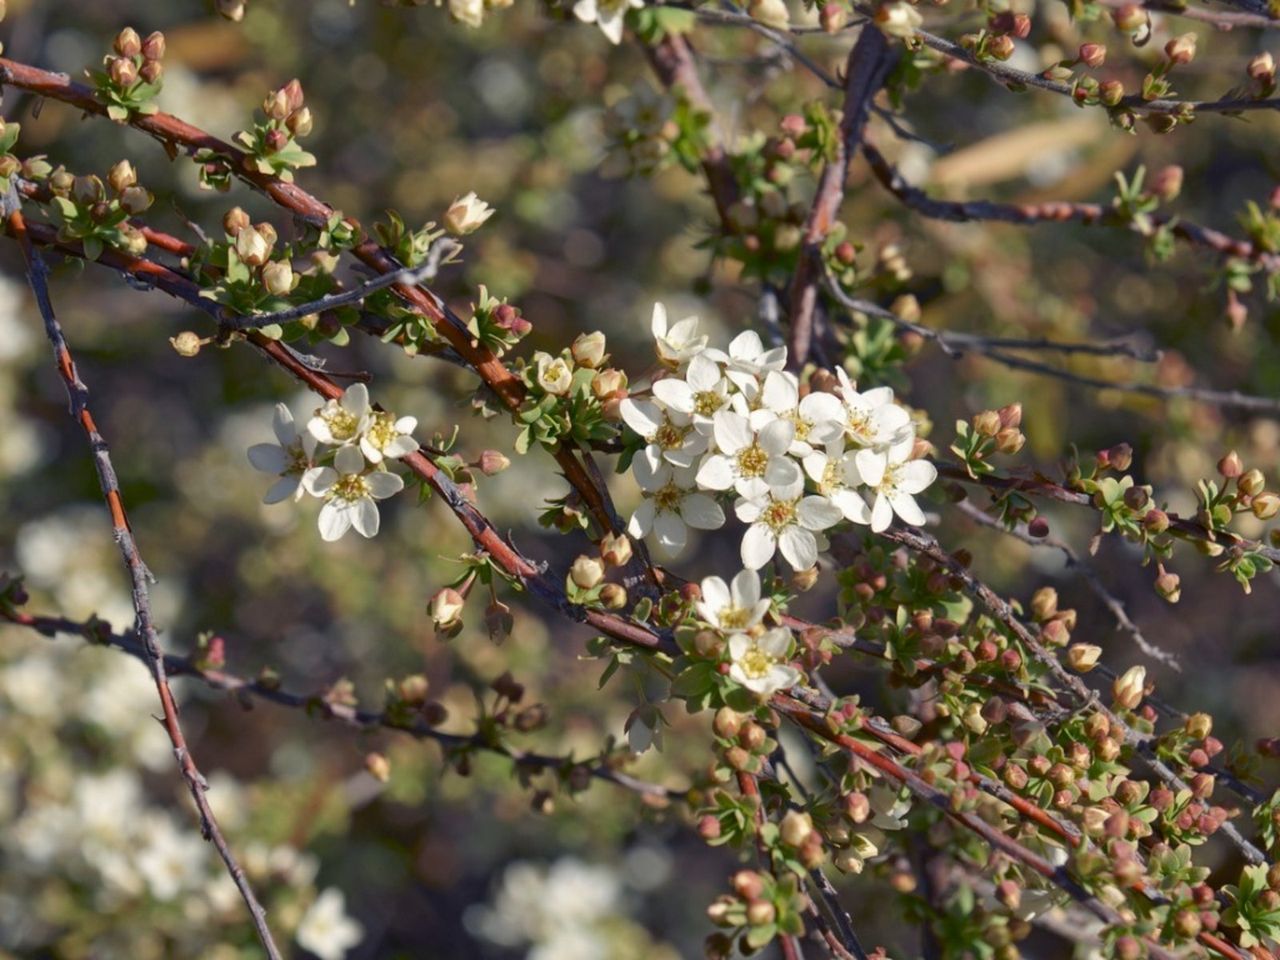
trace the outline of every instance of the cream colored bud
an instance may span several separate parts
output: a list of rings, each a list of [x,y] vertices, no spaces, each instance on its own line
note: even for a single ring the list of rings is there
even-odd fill
[[[262,282],[265,289],[274,296],[284,296],[292,291],[295,280],[294,272],[289,260],[267,262],[262,268]]]
[[[605,574],[605,569],[603,564],[599,559],[585,555],[580,555],[570,568],[570,578],[575,585],[581,589],[588,590],[597,586],[603,581]]]
[[[289,117],[288,100],[286,91],[282,88],[268,93],[262,104],[262,111],[269,119],[277,121],[284,121]]]
[[[365,757],[365,767],[368,773],[381,783],[385,783],[390,779],[391,767],[389,761],[383,754],[376,752],[370,752]]]
[[[1168,41],[1165,47],[1165,53],[1172,64],[1186,64],[1191,62],[1196,55],[1197,39],[1195,33],[1184,33]]]
[[[616,567],[624,566],[630,562],[633,556],[633,547],[630,538],[624,533],[606,535],[600,542],[600,550],[601,558],[607,566]]]
[[[878,28],[886,35],[906,39],[913,37],[922,23],[922,16],[912,4],[895,0],[895,2],[884,3],[876,10],[873,19]]]
[[[154,196],[145,188],[138,186],[130,186],[123,190],[120,197],[120,204],[130,215],[138,215],[150,208],[154,201]]]
[[[256,227],[248,226],[241,230],[235,237],[235,247],[237,255],[241,261],[250,266],[260,266],[266,263],[269,257],[271,246]]]
[[[313,119],[310,109],[306,107],[302,107],[288,117],[286,124],[289,130],[297,137],[307,137],[313,130]]]
[[[184,331],[173,337],[169,338],[172,347],[182,357],[190,358],[198,355],[202,345],[202,340],[197,334],[191,331]]]
[[[571,347],[571,354],[575,363],[580,366],[594,369],[602,363],[606,354],[606,337],[601,331],[577,335]]]
[[[133,86],[138,78],[138,69],[132,59],[122,57],[110,58],[108,65],[108,73],[112,81],[116,86],[127,89]]]
[[[1068,665],[1074,670],[1081,673],[1091,671],[1096,665],[1102,653],[1102,648],[1096,645],[1080,643],[1072,645],[1066,653]]]
[[[225,233],[233,238],[239,234],[241,230],[251,225],[251,221],[247,213],[241,207],[235,206],[225,214],[222,222]]]
[[[1206,713],[1199,712],[1188,716],[1185,722],[1185,729],[1191,737],[1202,740],[1211,734],[1213,725],[1212,717]]]
[[[1136,708],[1141,702],[1145,694],[1146,669],[1139,664],[1130,668],[1113,682],[1112,690],[1114,701],[1117,707],[1131,710]]]
[[[779,825],[781,839],[790,847],[797,848],[804,844],[814,830],[814,825],[809,814],[791,809],[782,819]]]
[[[485,223],[496,211],[486,203],[478,199],[476,193],[472,191],[454,201],[445,214],[443,220],[445,228],[456,236],[463,236],[472,233]]]
[[[134,28],[125,26],[116,36],[113,43],[113,50],[122,57],[130,58],[138,55],[142,48],[142,41],[140,36]]]
[[[608,610],[621,610],[627,605],[628,599],[627,591],[620,584],[612,583],[606,583],[601,588],[599,596],[600,603]]]
[[[784,0],[750,0],[748,11],[751,17],[762,24],[777,30],[788,30],[790,26],[790,17],[788,8]]]
[[[465,598],[455,589],[448,586],[438,591],[432,598],[429,604],[428,613],[437,629],[447,629],[459,623],[465,604]]]
[[[627,380],[625,373],[617,369],[607,368],[596,373],[592,379],[591,384],[592,394],[598,399],[603,400],[609,398],[617,392],[626,388]]]
[[[118,194],[137,183],[137,174],[129,159],[123,159],[111,167],[109,171],[107,181],[113,191]]]

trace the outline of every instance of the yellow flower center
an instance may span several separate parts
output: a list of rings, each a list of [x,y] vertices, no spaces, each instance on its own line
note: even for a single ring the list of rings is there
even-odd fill
[[[694,398],[694,411],[698,414],[709,417],[719,410],[723,403],[724,397],[715,391],[703,391],[696,394]]]
[[[378,450],[382,450],[396,438],[395,421],[394,415],[386,412],[376,412],[373,416],[372,420],[366,431],[366,436],[372,445]]]
[[[802,418],[797,408],[786,415],[786,419],[793,423],[795,430],[795,440],[805,441],[810,433],[811,425],[808,421]]]
[[[756,646],[752,646],[744,655],[739,662],[744,674],[751,679],[761,679],[765,677],[777,662],[773,657]]]
[[[740,476],[752,478],[763,476],[769,461],[769,456],[758,444],[754,444],[739,452],[736,459]]]
[[[720,624],[723,629],[730,630],[742,629],[746,627],[749,619],[750,611],[745,608],[733,606],[726,606],[719,611]]]
[[[332,409],[324,412],[322,416],[335,440],[344,441],[354,438],[359,422],[356,416],[340,406],[336,406]]]
[[[760,518],[766,525],[776,533],[795,522],[797,501],[785,501],[771,500],[770,504],[763,511]]]
[[[356,474],[349,474],[341,476],[331,489],[329,498],[352,502],[360,500],[370,495],[370,488],[365,476]]]
[[[652,495],[659,512],[677,512],[685,496],[687,491],[678,487],[673,482],[666,485]]]
[[[872,431],[869,417],[851,412],[848,417],[846,427],[846,434],[864,447],[872,443]]]
[[[303,447],[302,440],[298,439],[293,441],[285,451],[290,463],[285,471],[285,475],[298,474],[304,473],[311,465]]]
[[[654,442],[664,449],[678,449],[683,445],[685,438],[691,430],[692,426],[678,426],[666,421],[655,433]]]
[[[881,481],[876,488],[878,492],[887,494],[893,492],[899,484],[899,477],[901,464],[892,464],[887,467]]]

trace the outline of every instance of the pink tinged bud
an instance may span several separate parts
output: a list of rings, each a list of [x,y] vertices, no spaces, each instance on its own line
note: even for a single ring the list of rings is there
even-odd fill
[[[1275,63],[1271,52],[1263,52],[1254,56],[1249,62],[1247,69],[1248,76],[1254,80],[1266,84],[1273,82],[1275,78]]]
[[[1122,100],[1125,94],[1123,83],[1118,80],[1111,79],[1111,80],[1102,81],[1099,86],[1099,97],[1102,103],[1108,106],[1115,106]]]
[[[1049,535],[1051,531],[1050,525],[1047,519],[1042,516],[1036,516],[1027,524],[1027,531],[1030,536],[1036,538],[1043,538]]]
[[[1077,672],[1084,673],[1094,669],[1102,653],[1102,648],[1098,646],[1089,644],[1075,644],[1067,650],[1067,660],[1070,667]]]
[[[145,61],[139,72],[140,78],[145,82],[151,84],[159,83],[163,76],[163,65],[158,61]]]
[[[1085,43],[1080,46],[1078,52],[1078,59],[1088,67],[1095,68],[1102,66],[1105,62],[1107,52],[1105,45],[1098,43]]]
[[[1170,603],[1177,603],[1180,598],[1180,578],[1176,573],[1165,572],[1157,576],[1155,583],[1156,593]]]
[[[987,53],[993,58],[1000,61],[1005,61],[1011,58],[1016,49],[1014,40],[1012,36],[1006,34],[993,37],[989,40],[987,47]]]
[[[743,715],[727,707],[722,707],[716,713],[713,720],[713,728],[716,735],[726,739],[732,739],[736,738],[741,729],[744,719]]]
[[[108,66],[108,73],[113,83],[118,87],[127,89],[133,86],[138,78],[138,70],[133,61],[122,57],[110,59]]]
[[[777,916],[776,909],[772,903],[764,900],[756,900],[749,903],[746,912],[746,918],[749,925],[754,926],[764,926],[773,924]]]
[[[1140,703],[1145,693],[1146,672],[1144,666],[1137,665],[1130,668],[1113,682],[1112,690],[1114,702],[1118,708],[1131,710],[1136,708]]]
[[[763,878],[757,872],[749,870],[740,870],[731,878],[731,885],[735,893],[744,900],[756,900],[762,895],[764,888]]]
[[[721,835],[721,825],[719,819],[714,816],[708,815],[699,819],[698,824],[698,832],[702,839],[709,841],[716,839]]]
[[[244,229],[252,224],[247,213],[238,206],[233,208],[224,215],[222,223],[225,233],[229,236],[234,238]]]
[[[144,58],[149,61],[159,61],[164,57],[166,46],[165,36],[159,31],[154,31],[142,42],[141,51]]]
[[[1112,16],[1116,27],[1123,32],[1132,33],[1139,31],[1148,25],[1149,17],[1146,11],[1139,5],[1135,3],[1129,3],[1113,11]]]
[[[113,50],[122,57],[129,58],[139,55],[142,48],[142,42],[138,32],[131,27],[124,27],[116,36],[113,43]]]
[[[291,112],[288,108],[287,95],[283,89],[279,89],[268,94],[262,103],[262,110],[268,119],[281,122],[285,121]]]
[[[264,148],[269,153],[276,153],[284,149],[288,144],[289,140],[289,136],[285,131],[278,129],[269,130],[264,138]]]
[[[1029,35],[1031,27],[1031,19],[1025,14],[1020,14],[1004,11],[990,18],[989,23],[991,30],[997,33],[1010,34],[1019,39],[1024,39]]]
[[[287,83],[281,90],[285,98],[285,105],[288,113],[293,113],[303,107],[304,103],[304,93],[299,79],[295,78]]]
[[[1118,472],[1126,472],[1132,464],[1132,446],[1127,443],[1120,443],[1105,451],[1107,465]]]
[[[511,465],[509,458],[499,451],[488,449],[482,452],[477,462],[478,469],[486,476],[493,476],[501,472]]]
[[[120,197],[120,204],[130,215],[138,215],[150,208],[154,201],[153,195],[147,190],[139,186],[130,186],[123,191]]]
[[[1185,33],[1169,41],[1165,46],[1165,53],[1171,64],[1188,64],[1194,59],[1196,53],[1197,39],[1195,33]]]
[[[1182,189],[1184,178],[1184,172],[1181,166],[1175,165],[1168,165],[1159,170],[1151,182],[1151,190],[1153,194],[1165,202],[1170,202],[1178,197]]]
[[[307,137],[313,130],[313,118],[309,108],[303,107],[291,114],[286,121],[287,128],[297,137]]]
[[[821,8],[819,18],[820,25],[826,33],[833,34],[837,33],[844,28],[848,21],[848,12],[841,3],[826,3]]]

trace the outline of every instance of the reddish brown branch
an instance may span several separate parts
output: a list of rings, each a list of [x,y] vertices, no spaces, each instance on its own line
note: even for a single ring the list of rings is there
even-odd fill
[[[80,424],[91,450],[101,489],[110,517],[114,536],[131,581],[137,632],[140,638],[142,657],[150,669],[161,705],[162,724],[171,743],[178,767],[196,806],[203,836],[214,845],[251,915],[257,935],[269,957],[278,960],[281,956],[266,920],[266,914],[221,831],[207,797],[208,785],[189,750],[179,719],[177,706],[168,682],[165,663],[151,611],[148,582],[152,579],[135,541],[107,443],[99,431],[88,405],[89,390],[81,379],[52,306],[47,285],[47,268],[35,247],[18,204],[16,192],[11,190],[6,202],[8,230],[18,242],[24,256],[28,281],[42,316],[58,372],[65,386],[73,418]]]
[[[839,137],[823,168],[803,230],[803,240],[790,294],[789,365],[799,370],[808,359],[812,343],[814,320],[822,271],[819,262],[822,245],[837,219],[842,202],[850,163],[862,139],[871,105],[893,65],[894,54],[884,34],[871,24],[862,29],[847,58],[845,96]]]
[[[237,176],[266,194],[276,203],[309,222],[322,226],[336,213],[332,208],[297,185],[260,172],[243,151],[170,114],[159,112],[148,115],[134,114],[128,124],[160,141],[172,155],[180,148],[190,153],[207,149],[227,159]],[[440,298],[418,286],[396,283],[393,290],[432,325],[512,412],[518,410],[525,396],[524,386],[494,353],[472,338],[465,326],[450,312]],[[87,113],[106,116],[106,107],[96,99],[91,89],[62,75],[0,57],[0,83],[78,107]],[[607,494],[594,485],[573,448],[563,444],[553,455],[570,484],[579,492],[596,522],[604,530],[613,529],[612,512],[607,506]],[[374,241],[365,239],[353,248],[354,256],[382,275],[402,269],[402,265]],[[364,236],[359,223],[349,217],[346,221],[358,236]]]

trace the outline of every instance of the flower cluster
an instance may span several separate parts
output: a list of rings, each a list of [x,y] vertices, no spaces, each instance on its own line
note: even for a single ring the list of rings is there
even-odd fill
[[[365,385],[355,383],[342,397],[317,408],[303,429],[299,429],[286,405],[277,404],[273,427],[278,442],[253,445],[247,453],[254,468],[279,477],[264,497],[264,503],[275,503],[292,496],[297,502],[306,492],[325,501],[318,517],[322,539],[336,542],[352,528],[366,538],[377,535],[380,519],[375,501],[389,498],[404,487],[402,478],[386,469],[386,461],[406,456],[419,448],[411,434],[417,424],[414,417],[402,417],[371,407]]]
[[[724,525],[726,515],[719,501],[731,498],[736,517],[748,526],[741,543],[741,560],[748,570],[759,570],[779,552],[796,571],[810,570],[827,543],[823,532],[843,522],[867,525],[876,533],[887,529],[895,514],[909,524],[922,525],[925,518],[914,498],[937,478],[933,464],[919,458],[911,417],[887,386],[858,392],[842,370],[837,370],[839,393],[803,388],[798,376],[786,370],[786,347],[766,348],[754,331],[738,334],[726,352],[709,347],[693,316],[670,325],[663,305],[656,304],[651,328],[665,376],[653,382],[650,397],[631,396],[622,402],[619,414],[643,443],[631,464],[645,498],[630,520],[629,533],[650,538],[656,551],[672,558],[685,548],[689,528],[712,530]]]

